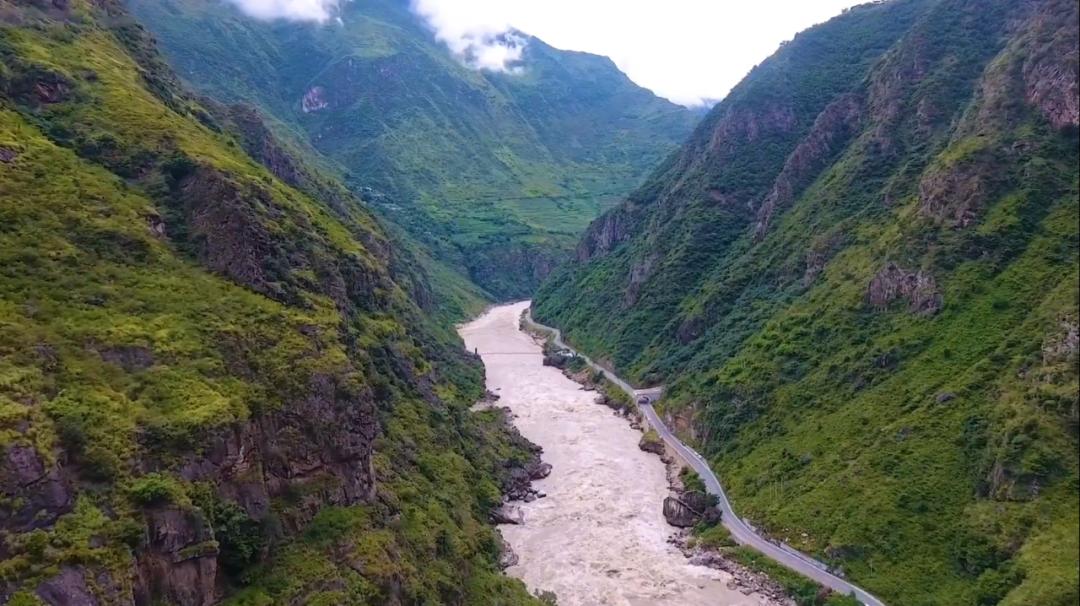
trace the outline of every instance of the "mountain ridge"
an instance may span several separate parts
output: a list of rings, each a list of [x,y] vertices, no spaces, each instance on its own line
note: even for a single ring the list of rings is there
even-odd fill
[[[0,601],[11,605],[353,603],[535,604],[522,584],[503,575],[497,562],[504,548],[487,516],[536,453],[499,412],[469,412],[483,393],[483,371],[432,302],[423,267],[345,188],[288,153],[248,110],[203,103],[185,91],[155,50],[151,37],[113,0],[25,2],[0,1],[0,413]]]
[[[1016,3],[945,1],[866,4],[800,34],[749,74],[647,182],[587,229],[572,263],[551,275],[534,298],[536,319],[561,328],[570,342],[644,385],[666,384],[665,420],[708,456],[736,503],[754,523],[833,564],[886,601],[910,604],[1075,603],[1077,400],[1075,331],[1077,300],[1077,61],[1074,2],[1045,1]]]
[[[525,297],[571,245],[588,221],[615,199],[609,192],[628,190],[690,130],[698,114],[659,98],[634,84],[607,59],[586,53],[559,51],[530,36],[513,74],[473,69],[452,55],[403,1],[366,0],[341,6],[340,21],[319,25],[256,21],[217,0],[172,0],[163,3],[131,0],[127,5],[156,33],[179,72],[196,88],[222,100],[257,105],[307,146],[319,152],[369,204],[420,242],[431,255],[499,300]]]

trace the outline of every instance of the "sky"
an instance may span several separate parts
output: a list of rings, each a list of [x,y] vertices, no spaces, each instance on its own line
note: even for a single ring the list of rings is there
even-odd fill
[[[478,69],[512,70],[527,41],[517,37],[501,35],[516,29],[535,36],[556,47],[608,55],[633,81],[677,103],[692,105],[719,100],[758,63],[801,30],[823,21],[862,1],[844,0],[411,0],[413,10],[427,21],[438,38],[466,64]],[[341,0],[230,0],[256,17],[327,21],[335,18]]]

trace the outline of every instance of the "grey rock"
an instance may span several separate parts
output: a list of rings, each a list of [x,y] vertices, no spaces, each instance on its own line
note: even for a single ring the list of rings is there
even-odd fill
[[[519,562],[519,557],[513,550],[511,545],[504,539],[502,539],[500,552],[498,562],[500,568],[505,569],[518,564]]]
[[[520,525],[524,524],[524,514],[520,507],[507,504],[503,504],[491,512],[491,518],[494,524],[507,524]]]
[[[82,569],[70,566],[63,566],[57,574],[38,585],[35,591],[36,595],[44,602],[52,606],[97,606],[99,602],[90,589],[87,583]]]
[[[903,299],[908,302],[910,312],[920,315],[933,315],[942,309],[943,299],[932,275],[919,271],[911,271],[900,267],[893,263],[888,263],[874,277],[869,284],[866,295],[868,303],[875,309],[884,310],[894,301]]]

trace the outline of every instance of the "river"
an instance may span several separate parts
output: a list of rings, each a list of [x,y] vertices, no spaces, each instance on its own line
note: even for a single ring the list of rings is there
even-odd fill
[[[662,517],[661,504],[668,491],[665,467],[658,457],[637,449],[640,433],[609,409],[594,402],[596,393],[585,391],[555,368],[543,366],[541,348],[532,337],[518,329],[519,318],[527,302],[494,307],[459,330],[468,349],[479,351],[486,367],[488,389],[501,396],[497,404],[512,409],[515,424],[524,436],[543,447],[543,459],[554,467],[549,477],[533,485],[548,496],[520,506],[525,515],[525,524],[500,526],[501,531],[519,557],[519,563],[505,572],[524,581],[530,589],[555,591],[560,606],[763,606],[768,599],[754,593],[748,596],[727,587],[728,573],[693,565],[667,540],[673,530]]]

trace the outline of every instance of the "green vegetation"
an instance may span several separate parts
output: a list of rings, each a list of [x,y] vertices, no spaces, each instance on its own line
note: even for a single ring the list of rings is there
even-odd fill
[[[578,373],[586,369],[588,365],[584,358],[578,355],[573,355],[567,359],[564,369],[573,374]]]
[[[521,583],[503,576],[496,565],[501,542],[487,520],[508,465],[529,456],[498,411],[470,414],[469,407],[482,394],[482,370],[431,305],[422,251],[390,247],[386,228],[320,170],[289,159],[302,178],[248,152],[248,139],[212,104],[190,98],[158,57],[148,36],[114,1],[72,1],[69,6],[0,1],[0,277],[0,525],[5,559],[0,564],[0,601],[26,605],[42,584],[56,583],[73,604],[86,592],[131,601],[134,594],[155,603],[213,601],[220,587],[237,604],[535,604]],[[471,291],[461,291],[460,304],[470,305]]]
[[[592,219],[641,181],[645,174],[686,136],[699,115],[668,102],[633,84],[607,58],[555,49],[530,38],[518,74],[475,71],[459,63],[409,9],[409,3],[396,0],[356,0],[342,4],[341,25],[266,23],[245,16],[225,0],[132,0],[128,5],[157,35],[180,74],[200,90],[221,100],[253,104],[275,120],[276,131],[342,177],[371,207],[416,239],[447,271],[438,278],[470,281],[490,297],[500,300],[527,298],[547,272],[572,250],[575,239]],[[309,104],[306,112],[301,100],[313,90],[325,107]]]
[[[735,547],[736,545],[729,532],[722,524],[708,525],[702,524],[694,528],[694,533],[690,540],[690,546],[700,545],[705,548],[718,550],[727,547]]]
[[[643,433],[638,444],[639,449],[662,456],[665,452],[666,446],[662,439],[656,431],[650,428]]]
[[[610,381],[599,371],[595,371],[590,380],[600,394],[601,398],[603,404],[619,412],[624,415],[637,414],[638,410],[636,402],[621,388]]]
[[[276,604],[299,600],[309,603],[383,604],[394,599],[407,603],[466,604],[471,606],[533,604],[522,584],[503,576],[490,566],[502,550],[499,538],[486,522],[487,512],[501,501],[489,467],[493,462],[521,456],[501,437],[502,412],[486,411],[474,416],[458,408],[452,412],[456,423],[463,423],[459,434],[437,423],[423,401],[404,404],[386,424],[385,435],[377,444],[375,466],[380,481],[378,502],[371,506],[322,508],[297,539],[281,547],[270,560],[246,570],[242,577],[245,587],[226,603],[239,605]],[[401,461],[412,458],[416,460],[404,466]]]
[[[739,546],[732,538],[729,531],[723,526],[719,524],[710,525],[703,523],[693,529],[693,533],[689,540],[689,547],[698,546],[721,553],[727,558],[750,569],[764,574],[781,585],[788,594],[801,606],[857,606],[861,603],[853,597],[824,590],[821,585],[778,564],[751,548]]]
[[[1078,598],[1078,399],[1077,366],[1078,282],[1078,147],[1076,115],[1056,109],[1052,100],[1076,96],[1071,79],[1055,80],[1046,73],[1075,73],[1076,3],[1052,0],[1024,10],[1014,3],[925,0],[865,5],[801,34],[753,71],[705,120],[686,146],[625,203],[598,220],[580,245],[589,258],[559,271],[534,296],[536,320],[562,328],[570,341],[643,384],[665,384],[664,412],[700,437],[697,445],[717,470],[739,511],[767,531],[841,569],[890,604],[1075,604]]]
[[[678,474],[684,488],[689,491],[694,491],[703,493],[707,493],[706,487],[700,475],[690,467],[683,467]]]

